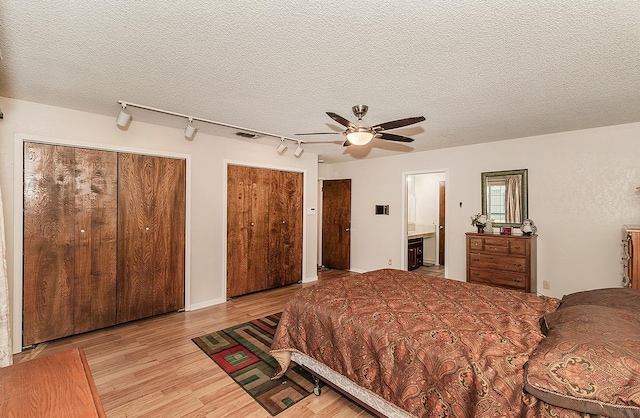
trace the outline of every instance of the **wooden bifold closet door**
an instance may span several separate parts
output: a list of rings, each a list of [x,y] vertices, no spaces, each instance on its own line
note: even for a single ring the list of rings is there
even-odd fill
[[[24,143],[24,227],[23,344],[28,345],[116,324],[116,273],[117,153],[43,144]]]
[[[303,177],[302,173],[275,170],[233,165],[229,165],[227,181],[227,297],[232,297],[267,289],[278,286],[299,282],[302,277],[302,265]]]
[[[24,149],[24,225],[23,312],[23,345],[26,346],[158,314],[184,309],[185,235],[185,160],[25,142]]]
[[[117,319],[120,323],[163,313],[184,309],[185,225],[185,160],[123,153],[119,154],[118,165],[119,192],[118,197],[119,212],[118,221],[118,254]]]

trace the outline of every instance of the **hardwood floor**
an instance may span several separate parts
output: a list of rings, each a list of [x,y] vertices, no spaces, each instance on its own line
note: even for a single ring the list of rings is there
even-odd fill
[[[440,277],[444,277],[444,266],[439,266],[431,264],[426,265],[426,264],[419,267],[415,270],[412,270],[415,272]]]
[[[271,417],[268,413],[257,403],[190,340],[195,337],[236,324],[281,311],[289,297],[301,287],[315,285],[311,283],[292,285],[236,298],[222,304],[190,312],[168,314],[42,344],[14,356],[14,364],[75,347],[83,347],[107,417]],[[369,413],[326,386],[319,397],[312,395],[280,414],[278,418],[331,417],[371,417]],[[341,276],[358,274],[335,270],[319,271],[319,281],[331,280]]]

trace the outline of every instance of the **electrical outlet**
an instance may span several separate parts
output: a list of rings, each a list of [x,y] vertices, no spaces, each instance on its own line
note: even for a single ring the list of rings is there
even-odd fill
[[[388,265],[391,266],[392,264],[392,259],[388,259]]]
[[[550,288],[550,282],[545,280],[543,282],[543,289],[545,289],[549,290]]]

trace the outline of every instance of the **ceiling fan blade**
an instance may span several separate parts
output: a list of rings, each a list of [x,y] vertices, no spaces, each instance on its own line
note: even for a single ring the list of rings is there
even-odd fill
[[[375,130],[386,130],[398,128],[406,126],[424,121],[426,117],[420,116],[418,117],[413,117],[396,120],[384,123],[383,123],[372,128]]]
[[[357,129],[357,126],[345,118],[332,112],[327,112],[325,113],[329,116],[335,121],[348,128],[355,129]]]
[[[385,140],[401,142],[412,142],[415,140],[414,139],[407,137],[399,135],[383,132],[376,134],[376,137]]]
[[[318,132],[314,133],[299,133],[293,134],[298,136],[307,135],[315,135],[336,134],[341,135],[344,133],[342,132]]]

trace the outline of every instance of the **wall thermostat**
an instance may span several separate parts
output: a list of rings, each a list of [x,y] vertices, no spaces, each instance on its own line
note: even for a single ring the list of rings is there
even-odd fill
[[[375,208],[375,214],[378,215],[389,215],[389,205],[376,205]]]

